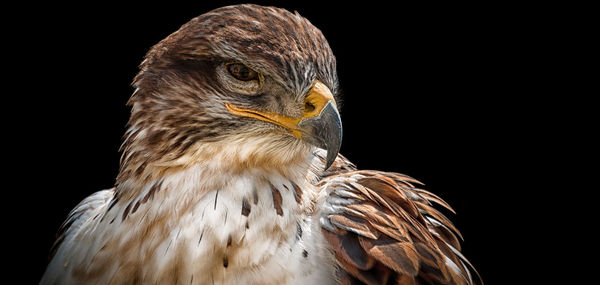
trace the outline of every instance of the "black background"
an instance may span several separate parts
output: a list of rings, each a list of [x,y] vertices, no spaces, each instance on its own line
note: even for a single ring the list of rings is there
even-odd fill
[[[546,54],[536,43],[546,32],[545,23],[529,17],[536,11],[517,6],[464,4],[407,6],[378,3],[366,4],[330,4],[301,2],[293,4],[273,2],[264,3],[297,11],[322,30],[336,55],[343,99],[341,112],[344,128],[344,140],[341,152],[361,168],[405,173],[425,183],[425,188],[439,195],[453,206],[458,215],[447,212],[465,237],[463,253],[478,269],[486,284],[509,284],[513,274],[527,272],[529,251],[519,247],[533,240],[536,223],[517,214],[530,204],[524,200],[532,190],[523,180],[536,181],[534,160],[539,163],[544,154],[539,141],[530,139],[541,134],[552,124],[538,116],[537,110],[545,111],[545,103],[535,91],[538,71]],[[95,191],[112,187],[118,172],[119,150],[129,113],[125,103],[133,90],[130,84],[145,53],[153,45],[193,17],[231,2],[188,4],[166,2],[159,5],[142,4],[127,6],[34,6],[7,30],[18,35],[5,43],[18,51],[19,68],[13,69],[14,83],[21,87],[16,95],[18,103],[6,105],[17,109],[18,145],[27,149],[25,158],[19,158],[12,170],[21,174],[19,193],[24,194],[29,210],[17,213],[20,221],[26,219],[35,242],[29,243],[16,259],[18,267],[30,269],[27,277],[34,283],[41,278],[56,231],[70,210],[81,200]]]

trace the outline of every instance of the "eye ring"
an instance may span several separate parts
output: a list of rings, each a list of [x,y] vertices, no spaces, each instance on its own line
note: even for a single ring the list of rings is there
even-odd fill
[[[230,60],[232,61],[225,61],[219,64],[216,70],[217,77],[223,86],[233,92],[248,95],[257,95],[263,86],[264,78],[263,74],[238,61]],[[239,73],[244,73],[238,75]]]
[[[260,73],[249,67],[244,64],[237,62],[230,63],[226,63],[225,68],[230,75],[237,80],[244,82],[255,81],[260,83]]]

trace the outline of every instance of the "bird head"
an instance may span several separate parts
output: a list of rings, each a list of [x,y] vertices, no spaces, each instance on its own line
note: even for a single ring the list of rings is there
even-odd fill
[[[282,9],[252,5],[239,5],[220,8],[193,19],[153,47],[147,54],[133,83],[136,90],[128,103],[133,108],[124,142],[120,177],[143,171],[150,165],[179,166],[203,159],[203,155],[221,154],[223,160],[238,160],[241,164],[271,166],[289,163],[306,158],[314,146],[327,150],[326,168],[333,162],[340,148],[342,135],[342,126],[337,107],[337,79],[335,58],[323,34],[305,18]]]

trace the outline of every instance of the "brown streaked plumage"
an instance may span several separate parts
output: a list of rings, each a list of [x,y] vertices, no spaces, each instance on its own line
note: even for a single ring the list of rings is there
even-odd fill
[[[122,149],[121,168],[114,188],[97,192],[77,205],[61,228],[50,263],[42,279],[43,284],[241,284],[482,284],[481,279],[460,252],[459,231],[434,206],[440,206],[452,210],[441,198],[417,187],[418,181],[402,174],[360,170],[338,153],[341,141],[342,127],[337,109],[338,89],[335,57],[322,33],[302,16],[278,8],[253,5],[237,5],[216,9],[191,20],[152,48],[147,54],[133,83],[135,91],[128,103],[132,110]]]
[[[273,203],[273,204],[276,211],[277,215],[281,216],[283,215],[282,204],[282,196],[280,192],[276,187],[271,184],[270,185],[272,193]]]
[[[481,284],[480,278],[472,266],[459,252],[460,246],[457,235],[462,239],[457,229],[447,218],[432,206],[436,204],[454,212],[448,204],[434,194],[416,187],[420,182],[403,174],[374,171],[361,171],[344,158],[340,156],[337,162],[343,170],[329,174],[320,181],[321,187],[334,190],[329,195],[333,205],[340,206],[341,211],[325,215],[330,221],[330,228],[323,228],[323,232],[335,250],[335,255],[344,273],[342,277],[344,284],[355,284],[361,282],[368,284],[437,284]]]

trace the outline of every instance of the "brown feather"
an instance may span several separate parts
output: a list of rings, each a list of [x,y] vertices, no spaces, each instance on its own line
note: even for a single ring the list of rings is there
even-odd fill
[[[444,216],[444,215],[434,208],[428,205],[421,204],[421,212],[433,218],[438,221],[445,226],[449,228],[454,232],[463,240],[462,236],[458,230],[450,220]]]
[[[410,276],[415,276],[418,274],[419,264],[418,256],[416,251],[412,244],[408,242],[400,242],[388,238],[382,237],[378,239],[370,239],[359,237],[358,239],[361,245],[367,252],[369,254],[382,263],[397,272],[402,274],[406,274]]]
[[[368,224],[352,216],[348,215],[332,215],[329,217],[332,223],[341,228],[358,234],[366,236],[373,239],[377,239],[378,237],[377,232]]]
[[[453,247],[459,250],[462,248],[459,241],[454,233],[440,222],[432,218],[427,218],[428,223],[427,224],[429,231]]]
[[[416,285],[419,283],[416,283],[415,277],[412,276],[399,274],[396,278],[395,284],[398,285]]]
[[[294,189],[294,197],[297,203],[301,205],[302,203],[302,199],[303,191],[297,184],[292,182],[292,185]]]
[[[248,217],[251,211],[251,205],[247,198],[245,196],[242,201],[242,206],[241,213],[242,215]]]
[[[344,259],[347,264],[353,268],[356,268],[362,270],[367,270],[372,268],[375,263],[375,259],[365,253],[361,247],[356,245],[360,243],[354,235],[338,235],[325,230],[323,230],[324,235],[329,242],[342,259]]]
[[[416,188],[414,188],[414,191],[425,198],[426,200],[437,203],[437,204],[442,206],[453,213],[456,214],[455,210],[447,203],[439,197],[436,195],[432,193],[422,189]]]
[[[366,284],[378,284],[383,281],[392,281],[396,284],[483,284],[479,275],[460,253],[460,243],[458,238],[463,239],[456,227],[440,212],[434,208],[434,204],[439,205],[453,212],[452,208],[439,197],[423,189],[415,188],[413,184],[423,184],[413,178],[397,173],[387,173],[375,171],[359,171],[352,169],[344,170],[340,168],[337,173],[330,172],[318,183],[318,187],[333,189],[327,201],[340,213],[333,213],[326,216],[336,233],[322,229],[332,247],[339,265],[345,272],[344,283],[353,284],[355,278]],[[375,260],[375,264],[369,270],[365,270],[365,263],[358,263],[365,260]],[[386,275],[386,279],[374,278],[373,272]],[[475,280],[470,276],[475,271]],[[343,235],[340,230],[346,231]]]
[[[357,268],[349,264],[343,259],[339,258],[336,251],[335,255],[341,267],[345,269],[347,273],[348,273],[360,281],[355,283],[356,284],[379,285],[383,285],[387,283],[393,271],[378,264],[373,269],[365,271]]]
[[[282,196],[278,189],[274,186],[271,183],[270,185],[272,192],[273,201],[274,207],[278,216],[283,216],[282,201]]]

